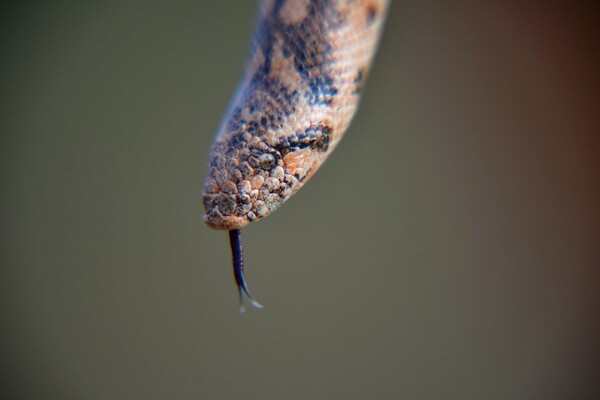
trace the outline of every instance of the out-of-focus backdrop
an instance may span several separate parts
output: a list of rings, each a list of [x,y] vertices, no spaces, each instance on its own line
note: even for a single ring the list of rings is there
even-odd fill
[[[202,223],[201,195],[209,146],[242,71],[258,5],[250,1],[24,1],[0,11],[1,193],[0,366],[2,399],[590,399],[599,394],[600,238],[598,3],[547,1],[394,1],[383,39],[358,115],[340,146],[311,182],[272,216],[243,230],[249,285],[265,309],[239,316],[226,233],[208,230]]]

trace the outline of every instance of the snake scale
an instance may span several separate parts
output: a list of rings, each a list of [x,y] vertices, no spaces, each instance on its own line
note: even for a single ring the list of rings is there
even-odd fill
[[[244,276],[240,228],[269,215],[307,182],[334,149],[348,127],[357,108],[363,86],[376,50],[388,7],[389,0],[265,0],[261,3],[259,18],[246,70],[237,92],[213,143],[209,156],[210,164],[203,195],[205,212],[204,221],[210,228],[229,231],[233,257],[234,277],[238,288],[242,310],[244,293],[253,306],[262,307],[251,297]]]

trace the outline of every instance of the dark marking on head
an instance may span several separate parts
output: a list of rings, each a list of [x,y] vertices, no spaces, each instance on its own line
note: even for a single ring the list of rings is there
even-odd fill
[[[331,128],[322,124],[315,127],[311,127],[302,132],[299,132],[290,137],[285,137],[276,145],[273,147],[279,152],[282,157],[288,154],[288,153],[303,149],[309,148],[316,151],[323,152],[327,151],[330,141]]]

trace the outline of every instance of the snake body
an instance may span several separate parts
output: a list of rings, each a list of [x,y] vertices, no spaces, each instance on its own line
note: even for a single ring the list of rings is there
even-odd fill
[[[388,7],[388,0],[264,0],[262,5],[248,65],[238,91],[213,144],[210,154],[210,165],[203,196],[205,211],[204,221],[210,228],[229,231],[234,255],[234,270],[241,296],[243,291],[252,299],[246,287],[243,272],[239,229],[272,213],[307,182],[336,146],[346,130],[357,108],[362,88],[369,71]]]

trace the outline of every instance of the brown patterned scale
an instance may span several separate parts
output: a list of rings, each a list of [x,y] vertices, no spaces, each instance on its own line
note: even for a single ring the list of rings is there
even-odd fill
[[[234,274],[242,302],[244,292],[254,306],[261,306],[251,298],[244,279],[240,228],[272,213],[308,181],[336,146],[346,130],[356,110],[363,85],[376,49],[388,6],[388,0],[264,0],[248,66],[236,96],[211,148],[209,173],[203,195],[206,225],[214,229],[229,231],[234,261]]]

